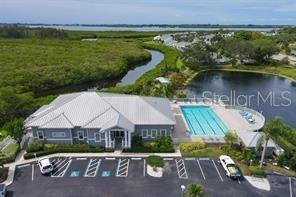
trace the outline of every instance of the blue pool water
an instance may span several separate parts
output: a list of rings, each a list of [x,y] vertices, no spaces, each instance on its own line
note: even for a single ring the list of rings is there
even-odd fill
[[[181,109],[184,117],[188,126],[190,135],[224,135],[228,130],[215,113],[210,107],[200,106],[182,106]]]

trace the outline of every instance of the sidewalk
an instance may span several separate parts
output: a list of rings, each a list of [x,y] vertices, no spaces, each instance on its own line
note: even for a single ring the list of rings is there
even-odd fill
[[[52,157],[147,157],[151,155],[157,155],[163,157],[180,157],[182,156],[179,150],[175,150],[177,151],[174,153],[122,153],[124,152],[117,151],[110,153],[59,153],[48,155],[47,157],[51,158]],[[6,185],[7,186],[11,184],[12,184],[14,177],[15,172],[15,168],[17,165],[28,164],[26,163],[36,162],[40,157],[30,159],[26,160],[22,156],[26,153],[23,149],[17,156],[15,162],[3,165],[6,167],[9,167],[8,177],[7,180],[2,183]]]
[[[246,180],[254,187],[262,190],[270,191],[270,185],[268,179],[264,178],[259,178],[251,176],[245,176]]]

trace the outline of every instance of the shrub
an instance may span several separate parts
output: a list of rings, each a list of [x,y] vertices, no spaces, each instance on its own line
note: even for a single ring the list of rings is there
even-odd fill
[[[146,153],[170,153],[175,152],[173,145],[172,140],[170,136],[159,136],[150,141],[143,142],[142,137],[138,136],[134,136],[132,140],[132,147],[133,148],[124,150],[126,152]]]
[[[185,192],[185,196],[188,197],[201,197],[205,196],[204,190],[203,189],[201,185],[199,184],[193,184],[195,183],[188,185]]]
[[[152,155],[148,157],[147,156],[146,162],[147,160],[147,164],[154,168],[155,167],[163,167],[164,165],[163,157],[162,159],[160,156]]]
[[[26,150],[27,152],[28,153],[42,151],[44,150],[44,141],[35,141],[30,144],[29,145]]]
[[[190,142],[186,143],[181,143],[179,146],[181,152],[188,153],[198,150],[203,149],[206,147],[206,144],[202,142]]]
[[[253,154],[251,150],[247,148],[246,147],[243,151],[243,158],[246,163],[249,164],[251,160],[254,160],[254,158]]]
[[[252,175],[256,176],[265,177],[265,173],[263,169],[262,169],[258,166],[251,166],[250,165],[249,170],[251,174]]]

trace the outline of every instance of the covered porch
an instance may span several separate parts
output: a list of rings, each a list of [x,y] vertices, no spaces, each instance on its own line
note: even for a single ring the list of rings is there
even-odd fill
[[[105,131],[105,148],[120,149],[132,148],[131,147],[131,131],[127,130],[128,129],[115,128],[113,129],[112,129]]]

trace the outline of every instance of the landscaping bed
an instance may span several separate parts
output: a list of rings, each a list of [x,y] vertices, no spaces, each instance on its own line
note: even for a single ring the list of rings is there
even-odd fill
[[[3,168],[0,168],[0,183],[1,183],[7,179],[8,175],[9,168],[5,167],[1,167]]]
[[[98,147],[90,146],[86,144],[45,144],[44,142],[40,141],[36,141],[29,145],[28,149],[27,147],[27,152],[24,156],[25,159],[29,159],[31,158],[43,156],[56,153],[96,153],[109,152],[113,152],[113,149],[107,149],[102,147]]]
[[[141,153],[171,153],[175,152],[175,149],[174,149],[171,137],[167,136],[159,136],[150,141],[143,141],[141,136],[134,136],[132,140],[132,147],[129,149],[125,149],[124,152]]]
[[[258,164],[254,158],[252,152],[248,149],[240,147],[235,144],[232,145],[228,144],[224,144],[219,147],[207,147],[205,143],[201,142],[190,142],[188,143],[180,143],[179,146],[181,153],[183,157],[206,157],[217,158],[221,155],[227,155],[231,157],[235,162],[238,166],[244,175],[251,175],[260,177],[264,177],[265,175],[264,171],[256,165]],[[252,166],[249,166],[250,162],[250,159],[254,161]]]

